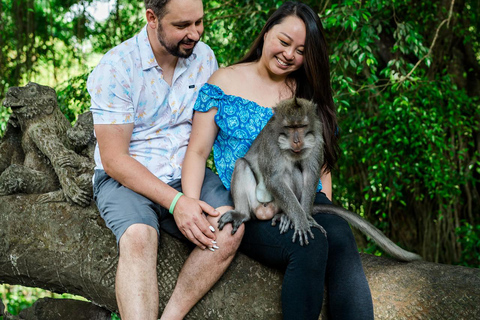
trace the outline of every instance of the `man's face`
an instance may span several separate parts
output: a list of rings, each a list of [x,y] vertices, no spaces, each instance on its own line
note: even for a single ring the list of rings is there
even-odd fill
[[[204,30],[203,23],[203,4],[201,0],[172,0],[166,6],[167,12],[158,25],[157,36],[160,43],[169,53],[177,57],[186,58],[191,55],[196,44],[199,40]]]

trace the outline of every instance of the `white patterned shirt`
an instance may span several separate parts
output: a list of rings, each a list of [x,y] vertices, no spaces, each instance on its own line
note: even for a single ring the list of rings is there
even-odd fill
[[[107,52],[98,65],[88,77],[87,88],[91,98],[91,109],[95,124],[120,124],[135,123],[129,147],[130,155],[146,167],[156,176],[166,183],[179,178],[191,131],[193,108],[200,89],[210,76],[218,67],[213,51],[203,42],[199,42],[189,58],[179,58],[174,73],[171,87],[163,78],[163,72],[157,63],[148,39],[146,26],[137,35]],[[103,169],[97,143],[95,151],[96,169]]]

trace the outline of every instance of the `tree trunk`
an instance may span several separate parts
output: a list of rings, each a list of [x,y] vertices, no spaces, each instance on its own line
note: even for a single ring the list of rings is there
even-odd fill
[[[114,282],[117,259],[117,250],[114,236],[105,226],[94,204],[86,208],[60,203],[40,204],[36,202],[37,195],[12,195],[0,197],[0,282],[38,287],[58,292],[66,292],[83,296],[95,303],[112,311],[117,309],[114,291]],[[362,254],[362,259],[374,300],[376,319],[480,319],[480,270],[476,269],[423,262],[401,263],[389,259]],[[282,273],[264,266],[239,253],[228,270],[214,287],[191,311],[186,319],[281,319],[280,297]],[[160,299],[160,311],[164,307],[174,287],[178,273],[189,252],[186,245],[166,234],[162,234],[159,253],[158,271]]]

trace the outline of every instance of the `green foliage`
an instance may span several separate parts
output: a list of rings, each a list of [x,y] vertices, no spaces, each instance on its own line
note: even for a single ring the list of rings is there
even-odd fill
[[[69,121],[73,123],[76,119],[78,115],[85,112],[89,110],[90,104],[90,97],[87,90],[86,86],[86,82],[88,78],[89,72],[70,79],[66,82],[57,87],[57,93],[59,106],[62,111],[66,116]]]
[[[0,298],[6,306],[5,311],[13,315],[18,315],[22,310],[32,306],[37,300],[46,297],[60,299],[72,299],[84,301],[89,301],[82,297],[65,293],[61,294],[53,293],[49,291],[37,288],[32,288],[20,286],[11,286],[7,284],[2,284],[0,287]],[[112,320],[120,320],[120,317],[116,313],[112,313]],[[2,320],[1,316],[0,320]]]
[[[143,1],[133,0],[123,0],[116,2],[109,16],[105,21],[95,22],[93,28],[89,30],[93,45],[92,50],[97,53],[103,54],[110,49],[133,36],[146,24]]]
[[[470,69],[455,57],[451,42],[435,37],[436,30],[449,34],[450,38],[473,39],[478,46],[478,38],[470,32],[472,28],[459,22],[449,29],[437,16],[448,17],[448,9],[431,2],[418,3],[411,1],[351,1],[338,1],[326,10],[324,20],[331,46],[332,80],[341,126],[341,147],[343,154],[334,184],[336,198],[346,206],[360,210],[368,217],[374,215],[378,226],[387,232],[391,231],[415,245],[410,235],[416,232],[416,243],[423,243],[424,256],[435,261],[458,262],[465,258],[466,251],[464,243],[454,248],[450,245],[456,237],[455,230],[459,218],[464,217],[473,224],[480,223],[473,218],[478,210],[478,191],[480,152],[474,143],[480,127],[480,93],[465,85]],[[464,198],[467,190],[476,194],[477,198]],[[478,5],[475,11],[470,9],[469,15],[479,17]],[[433,40],[439,53],[429,50]],[[415,224],[418,229],[412,232],[406,224]],[[479,58],[477,49],[477,60],[471,67],[478,67]],[[462,210],[462,205],[477,209]],[[398,221],[400,225],[391,225],[392,220]]]
[[[465,221],[463,221],[461,226],[457,228],[456,232],[458,236],[458,240],[457,241],[461,244],[463,249],[462,253],[462,257],[459,264],[469,267],[480,267],[480,225],[473,225]]]
[[[29,81],[38,80],[43,84],[53,86],[65,80],[77,70],[84,70],[85,65],[84,42],[89,33],[88,25],[92,23],[92,17],[87,14],[85,7],[94,0],[71,0],[67,1],[59,0],[0,0],[0,14],[2,18],[0,26],[0,69],[2,73],[0,80],[0,100],[2,100],[8,87],[25,84]]]
[[[2,284],[0,287],[0,297],[2,301],[6,304],[6,311],[13,315],[18,315],[20,311],[31,306],[39,299],[46,297],[62,299],[74,299],[78,300],[89,301],[82,297],[69,294],[59,294],[53,293],[49,291],[37,288],[32,288],[20,286],[11,286],[7,284]]]
[[[10,110],[0,107],[0,137],[3,136],[3,133],[6,129],[6,125],[10,114]]]

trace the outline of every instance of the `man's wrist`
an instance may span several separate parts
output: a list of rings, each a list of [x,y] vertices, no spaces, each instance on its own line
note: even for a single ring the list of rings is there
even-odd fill
[[[183,194],[182,192],[178,192],[176,196],[174,198],[170,206],[169,211],[172,215],[173,214],[176,204],[178,200]]]

